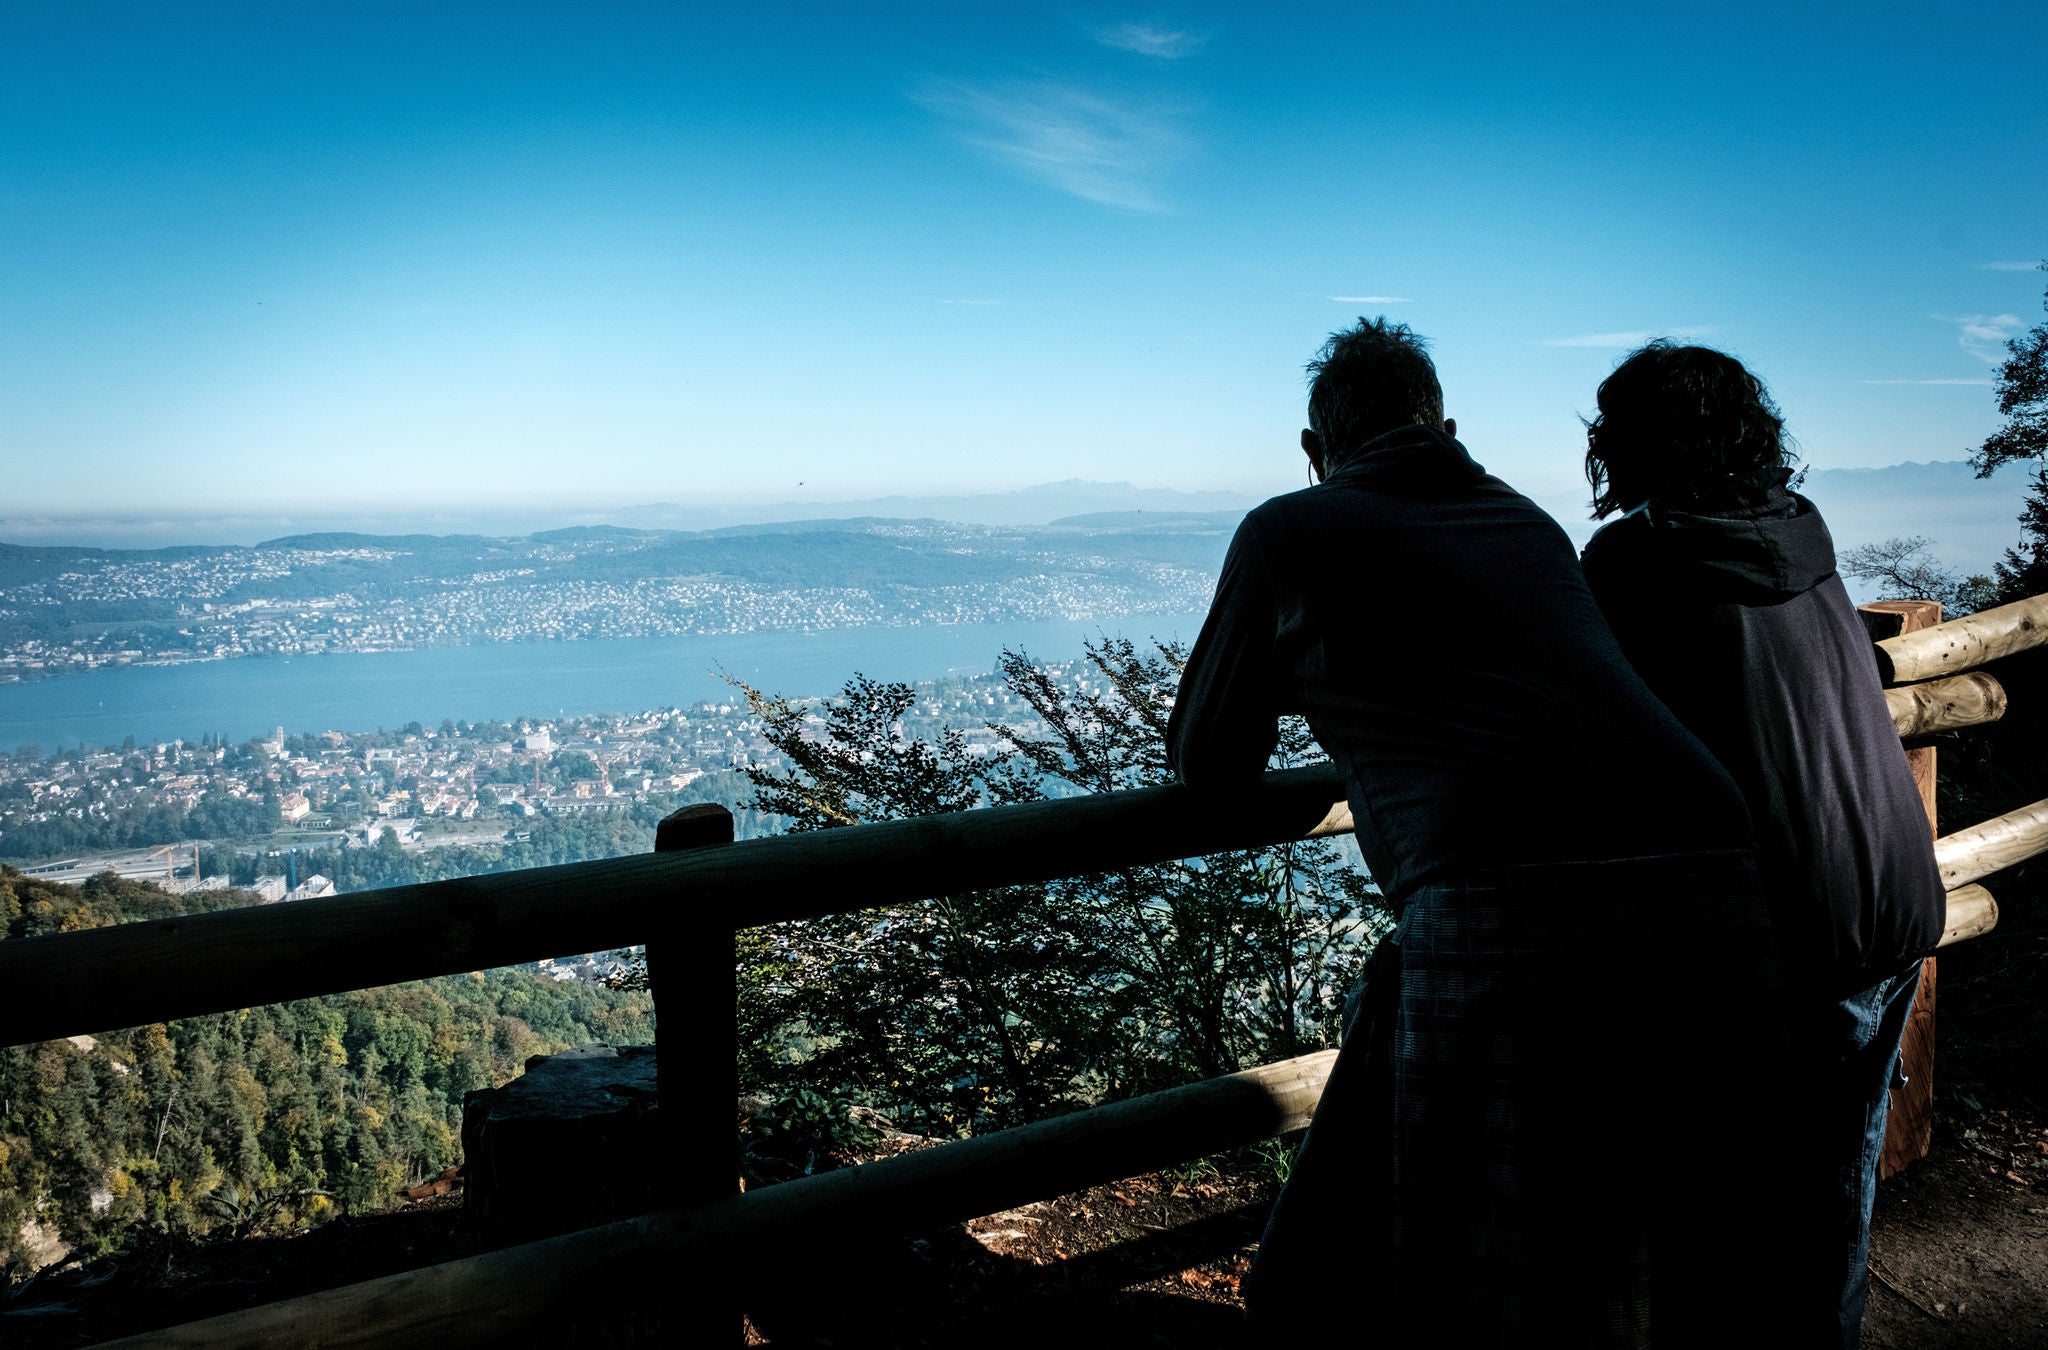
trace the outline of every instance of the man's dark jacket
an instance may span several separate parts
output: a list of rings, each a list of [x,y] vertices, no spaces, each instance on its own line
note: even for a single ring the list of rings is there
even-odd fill
[[[1709,1239],[1755,1228],[1755,1207],[1736,1186],[1701,1195],[1654,1179],[1663,1160],[1708,1156],[1753,1186],[1769,1159],[1729,1160],[1727,1138],[1698,1104],[1729,1044],[1760,1066],[1768,1053],[1777,964],[1751,855],[1749,814],[1732,779],[1645,685],[1603,619],[1563,530],[1538,507],[1475,464],[1453,437],[1417,425],[1375,439],[1318,486],[1269,501],[1249,514],[1231,545],[1211,611],[1183,674],[1167,740],[1178,772],[1194,788],[1239,784],[1263,769],[1281,713],[1301,713],[1343,775],[1366,864],[1404,921],[1400,943],[1381,943],[1366,991],[1246,1285],[1247,1309],[1276,1344],[1640,1346],[1656,1316],[1659,1345],[1717,1344],[1694,1249],[1727,1250]],[[1783,1098],[1761,1069],[1747,1081],[1763,1111]],[[1368,1322],[1340,1293],[1364,1280],[1372,1295]]]
[[[1927,819],[1885,705],[1870,641],[1836,573],[1832,539],[1810,500],[1776,488],[1756,507],[1721,515],[1697,515],[1646,506],[1599,531],[1584,552],[1585,574],[1622,645],[1650,685],[1712,750],[1741,786],[1757,823],[1762,870],[1792,977],[1818,975],[1839,991],[1861,989],[1932,949],[1944,929],[1945,897],[1932,853]]]
[[[1397,906],[1420,885],[1516,865],[1748,847],[1748,813],[1727,774],[1643,684],[1600,614],[1562,529],[1537,506],[1476,464],[1457,440],[1437,429],[1413,425],[1376,438],[1320,485],[1270,500],[1247,515],[1228,552],[1213,606],[1184,672],[1168,735],[1169,751],[1182,778],[1193,786],[1240,781],[1263,770],[1281,713],[1302,714],[1345,777],[1361,849],[1374,879]]]

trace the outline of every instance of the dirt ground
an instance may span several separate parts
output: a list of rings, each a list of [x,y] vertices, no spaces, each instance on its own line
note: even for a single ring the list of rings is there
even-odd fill
[[[841,1281],[820,1282],[779,1316],[750,1325],[749,1344],[787,1350],[880,1346],[923,1349],[963,1345],[1087,1345],[1249,1350],[1238,1293],[1274,1193],[1271,1182],[1241,1173],[1196,1170],[1142,1177],[983,1218],[913,1242],[894,1262]],[[1991,1347],[2048,1347],[2048,1120],[2032,1111],[1983,1107],[1965,1117],[1941,1116],[1930,1156],[1882,1185],[1873,1222],[1872,1291],[1863,1326],[1866,1350],[1987,1350]],[[1741,1298],[1741,1254],[1730,1254],[1729,1298]],[[1758,1346],[1777,1346],[1768,1326],[1757,1327]]]
[[[1229,1350],[1247,1346],[1238,1292],[1272,1196],[1272,1180],[1253,1169],[1201,1163],[1065,1196],[856,1253],[793,1251],[787,1297],[747,1326],[748,1343],[780,1350],[839,1350],[856,1347],[1128,1347]],[[1988,1107],[1939,1120],[1933,1154],[1881,1187],[1873,1233],[1872,1288],[1863,1343],[1872,1350],[1970,1350],[2048,1346],[2048,1121],[2037,1111]],[[140,1252],[121,1261],[51,1274],[17,1289],[0,1308],[0,1345],[23,1350],[75,1346],[465,1255],[460,1194],[294,1236]],[[594,1338],[550,1327],[546,1345],[655,1343],[614,1322]],[[1741,1254],[1730,1254],[1729,1297],[1741,1298]],[[1757,1344],[1775,1344],[1760,1325]]]
[[[1935,1146],[1929,1157],[1881,1185],[1872,1230],[1872,1288],[1864,1324],[1864,1345],[1871,1350],[1977,1350],[1981,1347],[2048,1347],[2048,1122],[2037,1113],[1993,1108],[1971,1118],[1938,1120]]]

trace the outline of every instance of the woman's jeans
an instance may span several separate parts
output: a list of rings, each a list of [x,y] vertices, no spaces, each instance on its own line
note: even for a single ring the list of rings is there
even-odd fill
[[[1815,1259],[1824,1265],[1810,1276],[1836,1292],[1839,1344],[1847,1350],[1857,1347],[1868,1288],[1869,1224],[1886,1126],[1889,1094],[1897,1077],[1902,1036],[1919,983],[1922,962],[1914,961],[1904,970],[1840,1000],[1818,1004],[1809,1011],[1800,1039],[1812,1054],[1804,1078],[1814,1084],[1812,1152],[1807,1160],[1812,1175],[1824,1189],[1815,1197],[1823,1227]]]

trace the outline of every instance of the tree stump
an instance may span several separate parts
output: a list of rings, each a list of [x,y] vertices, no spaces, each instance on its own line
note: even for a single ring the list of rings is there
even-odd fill
[[[480,1250],[492,1250],[649,1212],[655,1208],[658,1143],[655,1053],[651,1046],[619,1049],[595,1046],[529,1061],[527,1073],[502,1087],[469,1092],[464,1105],[465,1213]]]

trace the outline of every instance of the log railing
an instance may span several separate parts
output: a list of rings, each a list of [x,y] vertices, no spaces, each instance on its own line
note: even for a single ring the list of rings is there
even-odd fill
[[[888,1238],[993,1213],[1307,1127],[1336,1052],[1324,1052],[856,1167],[814,1175],[682,1210],[674,1210],[175,1327],[112,1344],[200,1350],[289,1345],[415,1345],[443,1350],[529,1340],[537,1315],[589,1313],[592,1291],[625,1287],[662,1289],[692,1312],[730,1310],[772,1295],[774,1282],[802,1277],[804,1262],[830,1261]],[[715,1343],[712,1333],[670,1338],[686,1347]],[[737,1312],[726,1313],[726,1325],[737,1330]]]
[[[1350,831],[1350,815],[1335,773],[1325,766],[1272,773],[1252,791],[1224,802],[1174,786],[1009,806],[392,888],[322,899],[0,942],[0,1044],[15,1044],[642,943],[696,923],[721,931],[926,899],[934,895],[1032,882]]]
[[[2048,595],[2032,597],[1877,642],[1881,667],[1888,684],[1902,685],[1966,671],[2048,641]]]
[[[1351,816],[1329,767],[1277,772],[1227,801],[1166,787],[729,843],[702,813],[670,817],[656,853],[0,943],[0,1046],[647,942],[658,998],[672,971],[722,971],[737,928],[1348,832]],[[612,1285],[636,1271],[677,1299],[733,1308],[779,1243],[858,1228],[869,1235],[957,1220],[1255,1141],[1306,1123],[1334,1055],[1324,1052],[936,1150],[730,1196],[730,1158],[711,1148],[703,1177],[664,1177],[663,1193],[688,1207],[148,1334],[132,1344],[211,1347],[316,1344],[492,1345],[550,1310],[573,1307],[600,1278]],[[1997,719],[2005,694],[1992,677],[1961,671],[2048,639],[2048,596],[1878,643],[1881,667],[1940,678],[1886,692],[1894,722],[1908,739]],[[1938,840],[1937,852],[1951,896],[1944,945],[1990,931],[1997,906],[1974,879],[2048,849],[2048,801]],[[670,1046],[665,1082],[696,1081],[710,1098],[731,1101],[731,1047],[716,1036]],[[675,1285],[683,1270],[701,1272],[695,1289]]]

